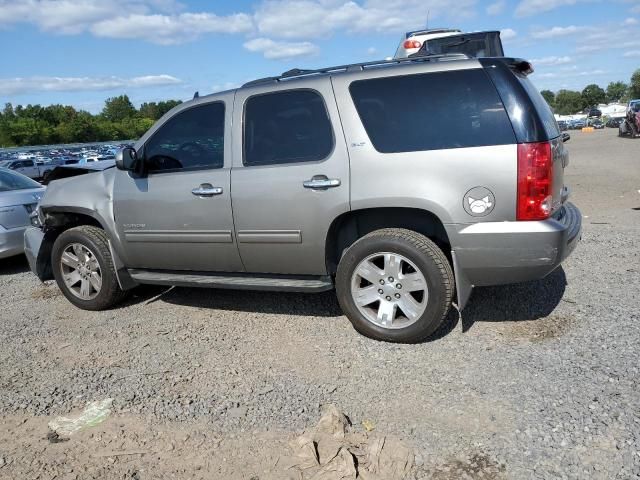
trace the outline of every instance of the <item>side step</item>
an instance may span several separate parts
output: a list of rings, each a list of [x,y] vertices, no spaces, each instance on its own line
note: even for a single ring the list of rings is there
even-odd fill
[[[269,275],[265,274],[259,275],[225,273],[221,274],[205,272],[185,272],[131,269],[127,271],[135,281],[144,284],[231,289],[238,289],[272,291],[303,292],[320,292],[333,289],[334,285],[330,276],[299,276]]]

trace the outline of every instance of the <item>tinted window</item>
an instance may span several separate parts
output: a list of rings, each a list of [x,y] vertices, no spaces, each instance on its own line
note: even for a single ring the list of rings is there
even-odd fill
[[[551,139],[558,137],[560,133],[559,129],[552,111],[545,99],[538,90],[526,76],[522,75],[515,75],[520,81],[534,105],[535,108],[541,120],[548,138]]]
[[[28,189],[41,187],[41,185],[27,177],[18,174],[13,172],[5,171],[0,171],[0,191],[6,191]]]
[[[351,95],[364,126],[376,150],[383,153],[404,152],[508,144],[516,143],[512,127],[496,91],[482,69],[381,78],[353,82],[350,87]]]
[[[292,90],[255,96],[248,99],[245,106],[244,141],[244,164],[248,166],[320,161],[326,158],[333,148],[333,133],[324,102],[319,93],[309,90]]]
[[[222,168],[224,160],[224,140],[225,108],[223,103],[217,102],[192,107],[179,113],[171,118],[155,132],[145,146],[145,158],[149,171],[156,171],[182,169],[213,168]]]

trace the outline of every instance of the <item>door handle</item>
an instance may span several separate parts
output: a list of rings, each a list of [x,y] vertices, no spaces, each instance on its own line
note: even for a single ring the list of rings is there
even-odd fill
[[[201,184],[199,187],[195,188],[191,191],[193,195],[201,197],[210,197],[224,193],[222,187],[214,187],[210,184]]]
[[[317,175],[308,180],[303,182],[304,188],[315,189],[325,189],[337,187],[341,185],[341,181],[338,179],[330,179],[323,175]]]

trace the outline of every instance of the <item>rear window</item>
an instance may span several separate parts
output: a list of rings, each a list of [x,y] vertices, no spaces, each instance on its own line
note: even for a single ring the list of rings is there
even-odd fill
[[[381,153],[391,153],[512,144],[516,143],[514,132],[497,92],[482,69],[465,70],[380,78],[353,82],[350,87],[351,96],[373,146]]]
[[[549,139],[557,138],[560,134],[560,131],[552,111],[548,104],[537,88],[532,83],[527,76],[517,74],[516,76],[526,91],[532,102],[543,124],[546,133]]]
[[[27,177],[13,172],[7,171],[0,171],[0,192],[4,192],[8,191],[28,189],[38,188],[42,186],[41,185]]]

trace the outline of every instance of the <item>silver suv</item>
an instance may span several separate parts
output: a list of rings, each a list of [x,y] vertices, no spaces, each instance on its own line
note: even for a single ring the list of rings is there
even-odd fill
[[[132,147],[122,150],[114,168],[51,182],[34,219],[40,226],[25,233],[26,250],[32,270],[43,280],[55,278],[64,295],[77,307],[96,311],[114,306],[137,284],[151,284],[282,291],[318,292],[335,288],[342,309],[359,332],[376,339],[398,342],[418,342],[430,336],[440,326],[454,300],[463,309],[474,286],[495,285],[541,278],[557,268],[580,241],[581,213],[568,201],[562,173],[569,160],[560,131],[547,104],[526,76],[532,70],[526,61],[504,58],[468,59],[460,54],[361,64],[312,71],[298,70],[249,83],[238,89],[193,99],[171,110]]]

